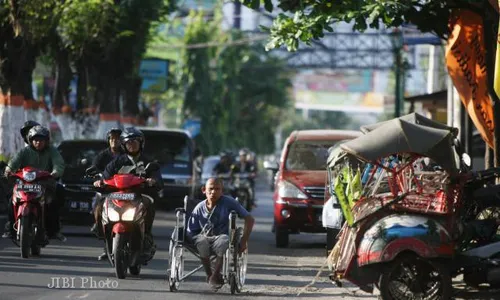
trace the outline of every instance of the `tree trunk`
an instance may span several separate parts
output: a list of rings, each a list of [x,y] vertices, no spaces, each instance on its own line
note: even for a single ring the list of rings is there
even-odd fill
[[[122,92],[123,100],[122,122],[124,127],[129,126],[139,125],[144,125],[146,120],[143,119],[148,116],[141,115],[142,112],[139,109],[139,102],[140,90],[142,82],[141,78],[137,76],[131,76],[123,80]]]
[[[70,83],[72,79],[72,72],[68,55],[67,51],[61,51],[57,54],[56,61],[56,74],[54,92],[52,103],[53,110],[55,114],[59,114],[64,106],[70,104],[68,103],[69,89]]]
[[[25,145],[19,133],[17,134],[25,119],[25,111],[24,106],[28,104],[33,104],[33,97],[31,84],[32,80],[32,75],[35,65],[37,53],[37,49],[20,37],[14,37],[13,32],[5,29],[3,39],[3,47],[0,58],[2,62],[1,70],[2,88],[0,95],[0,152],[4,159],[14,154]]]
[[[77,138],[76,130],[73,119],[71,115],[71,108],[68,101],[70,84],[73,76],[70,64],[68,53],[61,49],[57,54],[56,59],[56,74],[55,79],[54,94],[52,98],[52,111],[61,131],[62,137],[64,140]]]
[[[116,80],[106,75],[102,74],[97,87],[96,94],[99,104],[99,126],[97,131],[96,138],[104,138],[107,131],[111,128],[115,127],[119,127],[120,123],[120,118],[119,95]]]
[[[89,107],[88,95],[87,91],[88,83],[87,73],[87,69],[83,60],[79,60],[76,64],[77,78],[77,109],[80,110],[84,109]]]

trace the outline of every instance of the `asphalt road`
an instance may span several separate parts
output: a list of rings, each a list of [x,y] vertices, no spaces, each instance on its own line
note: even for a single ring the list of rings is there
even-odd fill
[[[154,259],[142,269],[140,276],[129,276],[122,280],[116,279],[113,270],[107,262],[100,262],[95,258],[101,253],[102,243],[88,233],[88,227],[65,226],[64,231],[68,238],[66,243],[55,241],[43,249],[41,257],[21,259],[19,248],[12,244],[10,240],[0,240],[0,300],[20,299],[25,300],[59,300],[86,299],[93,300],[108,299],[112,300],[147,299],[220,299],[230,298],[247,299],[275,299],[290,298],[331,299],[376,299],[376,296],[366,294],[347,282],[342,289],[335,286],[326,278],[325,271],[312,283],[324,262],[324,235],[301,235],[291,236],[289,249],[277,249],[274,245],[274,237],[271,232],[272,220],[272,209],[271,194],[267,185],[259,184],[257,194],[258,206],[253,212],[257,222],[249,246],[249,261],[246,286],[240,295],[231,295],[227,285],[217,292],[212,292],[204,281],[204,275],[202,271],[196,273],[181,284],[179,292],[173,293],[169,291],[166,275],[168,259],[168,238],[174,225],[174,216],[172,212],[158,212],[155,220],[154,234],[158,249]],[[500,294],[494,294],[488,291],[481,292],[464,290],[457,285],[458,299],[500,299]],[[198,265],[194,256],[187,255],[186,269],[193,268]]]

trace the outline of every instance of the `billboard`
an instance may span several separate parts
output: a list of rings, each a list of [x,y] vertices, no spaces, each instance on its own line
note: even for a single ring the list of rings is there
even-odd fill
[[[169,70],[169,61],[162,59],[143,59],[140,65],[139,74],[142,79],[141,91],[146,92],[159,93],[164,93],[167,89],[167,82]]]
[[[384,97],[383,93],[374,92],[375,71],[371,70],[343,70],[339,71],[327,70],[313,70],[298,73],[293,80],[293,91],[296,108],[306,109],[340,111],[367,112],[379,113],[384,111]]]

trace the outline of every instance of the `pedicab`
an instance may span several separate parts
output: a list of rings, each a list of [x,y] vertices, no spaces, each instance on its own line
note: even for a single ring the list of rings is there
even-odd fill
[[[349,280],[367,292],[373,292],[375,286],[379,290],[381,299],[450,299],[452,295],[451,278],[459,274],[474,273],[475,283],[500,283],[500,267],[494,267],[500,263],[500,243],[495,242],[496,232],[499,223],[495,216],[478,220],[478,212],[491,203],[482,204],[474,198],[488,192],[484,190],[483,184],[500,173],[498,168],[473,173],[468,167],[470,159],[466,154],[460,155],[460,145],[456,139],[457,131],[446,127],[440,128],[429,122],[425,124],[399,118],[372,127],[362,136],[340,145],[341,150],[367,163],[362,175],[351,179],[351,185],[361,177],[365,177],[358,186],[359,194],[351,199],[338,199],[346,221],[339,234],[339,239],[329,257],[333,280],[340,285],[342,279]],[[478,274],[486,274],[482,279]]]
[[[365,163],[354,156],[347,153],[340,148],[340,145],[349,140],[345,140],[339,142],[329,150],[329,156],[327,160],[327,178],[325,192],[325,201],[322,212],[322,224],[326,231],[326,255],[328,256],[336,241],[336,238],[345,220],[339,200],[339,197],[345,197],[352,200],[359,191],[358,177]]]

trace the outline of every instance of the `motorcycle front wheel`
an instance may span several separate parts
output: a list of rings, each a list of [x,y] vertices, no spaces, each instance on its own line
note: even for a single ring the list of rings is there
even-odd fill
[[[28,258],[30,254],[32,244],[33,240],[33,236],[32,221],[30,216],[23,216],[19,221],[19,229],[20,243],[21,257],[24,258]]]
[[[128,266],[128,236],[123,234],[117,233],[113,239],[113,255],[115,271],[116,278],[122,279],[126,278]]]

